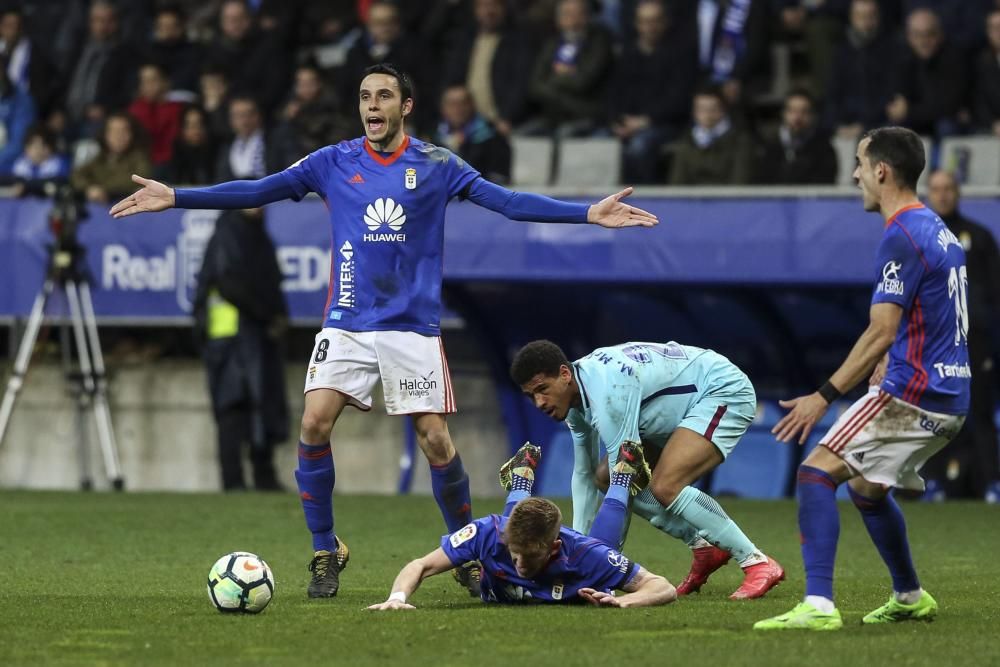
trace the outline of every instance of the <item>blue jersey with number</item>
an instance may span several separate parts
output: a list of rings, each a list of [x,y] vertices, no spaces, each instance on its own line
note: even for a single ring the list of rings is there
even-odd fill
[[[447,150],[406,136],[400,148],[389,156],[375,151],[363,137],[319,149],[282,172],[298,199],[312,191],[320,195],[328,206],[332,228],[332,267],[324,326],[356,331],[410,331],[428,335],[439,335],[445,211],[448,201],[463,192],[479,175],[477,171]]]
[[[971,371],[967,348],[968,320],[966,257],[960,242],[937,215],[922,205],[917,204],[903,208],[888,220],[877,255],[878,275],[872,303],[895,303],[902,307],[904,312],[895,340],[889,351],[889,363],[881,388],[897,398],[930,411],[951,414],[964,414],[968,411]]]
[[[527,579],[518,575],[508,550],[501,539],[508,518],[500,515],[490,515],[465,526],[457,532],[442,537],[441,548],[455,566],[477,560],[482,564],[481,595],[484,602],[516,603],[577,601],[580,588],[589,588],[608,593],[625,585],[638,573],[639,566],[605,543],[565,527],[560,528],[561,545],[558,553],[534,579]]]

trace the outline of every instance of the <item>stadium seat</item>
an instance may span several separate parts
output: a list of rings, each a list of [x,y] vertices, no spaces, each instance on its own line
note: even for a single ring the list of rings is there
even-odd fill
[[[978,136],[959,136],[945,138],[942,142],[938,166],[954,174],[961,183],[971,185],[994,186],[1000,185],[1000,139],[991,135],[982,135]]]
[[[853,173],[855,166],[855,154],[858,140],[848,137],[834,136],[832,141],[837,158],[838,169],[836,181],[836,185],[853,185]]]
[[[561,140],[559,147],[559,155],[556,184],[560,186],[615,186],[619,183],[621,167],[621,149],[619,141],[614,138],[572,138]]]
[[[554,152],[552,139],[544,137],[511,136],[512,162],[512,183],[517,186],[530,186],[549,185],[551,178],[551,171]]]

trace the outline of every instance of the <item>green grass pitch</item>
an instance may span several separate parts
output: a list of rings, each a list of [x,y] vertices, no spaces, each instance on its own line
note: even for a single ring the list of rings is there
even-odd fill
[[[717,574],[701,594],[660,609],[620,610],[562,606],[513,608],[480,605],[444,575],[429,580],[413,598],[417,612],[369,613],[363,607],[383,600],[398,569],[411,558],[432,550],[443,530],[433,499],[418,497],[337,497],[338,530],[353,550],[339,597],[332,600],[307,601],[309,542],[295,495],[197,495],[0,492],[0,665],[71,664],[130,665],[378,665],[487,667],[494,665],[942,665],[1000,665],[1000,616],[996,556],[1000,551],[1000,509],[977,504],[905,505],[914,553],[924,586],[938,598],[942,608],[937,622],[862,628],[860,616],[884,602],[889,593],[889,579],[853,507],[841,504],[842,532],[837,568],[838,604],[845,618],[845,629],[835,633],[758,634],[750,630],[753,621],[790,609],[804,592],[794,502],[761,503],[723,499],[723,504],[754,540],[785,565],[789,578],[763,601],[731,602],[726,596],[739,585],[741,572],[732,563]],[[211,606],[205,591],[207,572],[216,558],[232,550],[255,551],[270,563],[276,578],[276,596],[260,616],[223,616]],[[687,549],[636,519],[625,551],[644,565],[676,582],[688,571]],[[498,511],[499,501],[478,503],[478,512]]]

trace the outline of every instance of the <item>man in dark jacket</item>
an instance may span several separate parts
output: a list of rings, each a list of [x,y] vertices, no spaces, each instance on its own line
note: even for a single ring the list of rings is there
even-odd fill
[[[837,158],[828,136],[817,125],[814,100],[805,90],[795,90],[786,95],[782,115],[782,122],[774,135],[765,138],[758,146],[755,179],[760,184],[831,184],[835,181],[837,170]]]
[[[516,29],[509,20],[505,0],[475,0],[475,12],[476,30],[463,35],[448,60],[450,67],[446,77],[448,85],[465,85],[471,93],[478,112],[505,136],[525,118],[528,106],[527,92],[534,51],[524,32]]]
[[[547,129],[553,129],[566,136],[589,134],[604,122],[606,114],[605,87],[612,63],[612,43],[608,32],[591,18],[588,0],[559,0],[556,13],[558,32],[542,49],[536,61],[530,87],[530,95],[541,108]]]
[[[683,26],[671,22],[662,0],[640,0],[635,10],[634,22],[637,38],[626,45],[613,77],[609,96],[612,130],[623,143],[623,180],[627,183],[663,183],[664,177],[658,171],[663,144],[673,141],[688,124],[692,97],[698,76],[697,45],[693,35],[684,34]]]
[[[281,289],[282,275],[260,209],[224,212],[217,221],[214,233],[206,249],[194,303],[196,331],[204,346],[203,353],[218,434],[218,453],[224,491],[244,490],[241,455],[244,444],[249,445],[255,487],[259,490],[282,490],[273,466],[273,446],[288,438],[289,418],[283,362],[279,342],[287,323],[287,307]]]
[[[958,131],[958,117],[965,100],[968,68],[961,51],[946,42],[939,18],[930,9],[917,9],[907,17],[906,30],[907,49],[895,67],[892,87],[893,97],[886,108],[886,115],[890,123],[907,127],[921,134],[939,136],[954,134]]]
[[[850,7],[846,39],[836,52],[830,72],[828,96],[828,124],[841,136],[856,138],[865,130],[884,124],[886,108],[890,100],[890,76],[894,53],[898,50],[890,31],[882,27],[888,24],[880,14],[880,6],[877,0],[853,0]]]
[[[441,119],[434,138],[436,144],[446,147],[470,164],[488,179],[498,183],[509,183],[511,168],[511,150],[507,141],[483,116],[478,113],[469,90],[461,85],[447,87],[443,94],[441,102]]]
[[[960,194],[958,182],[951,173],[939,170],[930,175],[928,182],[928,203],[955,235],[965,250],[967,259],[968,348],[972,373],[970,409],[963,428],[952,442],[928,462],[924,469],[927,486],[925,497],[929,500],[940,500],[947,496],[974,496],[995,503],[1000,502],[1000,455],[998,451],[997,430],[993,419],[995,403],[994,389],[995,383],[992,326],[995,315],[1000,309],[1000,253],[995,239],[987,228],[964,217],[958,207]]]

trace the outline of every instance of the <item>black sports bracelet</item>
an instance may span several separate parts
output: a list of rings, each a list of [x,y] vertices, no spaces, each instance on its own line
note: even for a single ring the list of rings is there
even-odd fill
[[[830,381],[826,381],[818,390],[818,393],[830,404],[842,396],[842,394]]]

